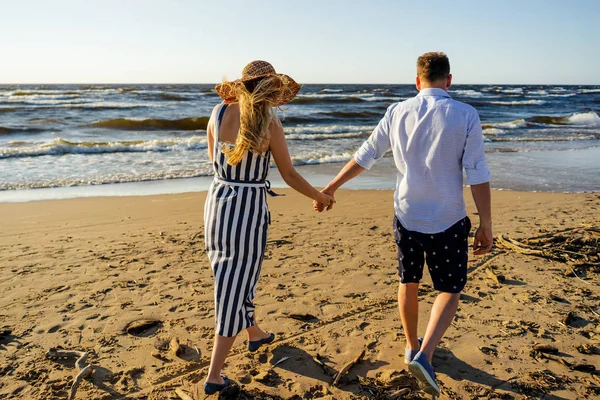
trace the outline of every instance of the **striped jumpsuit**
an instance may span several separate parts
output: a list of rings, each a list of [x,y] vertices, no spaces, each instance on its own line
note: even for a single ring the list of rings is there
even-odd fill
[[[266,247],[267,233],[270,217],[266,196],[269,191],[267,179],[271,156],[270,151],[260,154],[248,151],[241,162],[235,166],[228,165],[222,147],[224,143],[219,141],[219,133],[222,117],[227,105],[223,103],[218,110],[214,128],[213,164],[215,175],[207,196],[204,213],[205,235],[206,248],[215,280],[214,290],[216,329],[218,335],[232,337],[254,324],[254,298]]]

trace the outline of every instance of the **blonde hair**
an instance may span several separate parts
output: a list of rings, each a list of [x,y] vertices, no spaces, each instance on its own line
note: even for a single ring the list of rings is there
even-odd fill
[[[223,87],[229,86],[229,90],[235,93],[239,105],[240,115],[240,129],[234,146],[229,146],[223,149],[228,164],[233,166],[239,164],[247,151],[262,153],[266,149],[270,139],[269,127],[274,117],[273,108],[277,106],[281,100],[283,84],[279,76],[267,76],[247,81],[228,82],[223,80]]]

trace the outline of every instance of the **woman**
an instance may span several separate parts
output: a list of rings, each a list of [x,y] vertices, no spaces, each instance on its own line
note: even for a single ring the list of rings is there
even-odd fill
[[[287,75],[277,74],[270,63],[263,61],[253,61],[243,68],[241,79],[231,82],[225,81],[216,87],[217,94],[225,101],[214,109],[207,129],[209,156],[214,166],[215,178],[209,190],[205,206],[205,238],[208,255],[215,278],[215,301],[216,333],[209,372],[204,385],[205,394],[211,394],[222,390],[229,385],[228,379],[221,375],[221,369],[238,333],[246,329],[248,337],[248,349],[255,352],[261,345],[271,343],[275,337],[259,328],[256,322],[253,301],[264,255],[270,215],[265,194],[272,194],[267,179],[272,155],[284,181],[292,188],[319,203],[329,206],[334,201],[332,197],[319,192],[298,174],[292,165],[281,123],[273,112],[274,108],[290,102],[300,89],[300,85]]]

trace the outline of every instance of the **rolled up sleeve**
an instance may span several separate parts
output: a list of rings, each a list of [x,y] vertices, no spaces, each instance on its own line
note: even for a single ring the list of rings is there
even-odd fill
[[[485,183],[490,181],[490,172],[487,165],[484,148],[484,142],[479,115],[474,111],[469,120],[467,131],[466,142],[464,150],[462,163],[466,173],[467,181],[467,185],[475,185]]]
[[[391,115],[394,106],[390,106],[381,120],[373,132],[354,155],[354,161],[362,167],[369,170],[377,161],[381,159],[390,148],[390,142],[389,135]]]

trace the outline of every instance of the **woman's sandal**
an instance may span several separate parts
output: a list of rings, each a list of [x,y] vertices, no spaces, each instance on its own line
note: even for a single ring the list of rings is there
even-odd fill
[[[231,382],[229,380],[226,376],[222,375],[224,382],[223,384],[213,383],[209,382],[205,382],[203,387],[205,395],[211,395],[215,393],[219,392],[223,390],[229,386]]]
[[[258,350],[263,344],[268,344],[274,341],[275,337],[275,336],[272,332],[271,334],[270,332],[269,337],[256,341],[248,341],[248,349],[250,352],[254,352]]]

